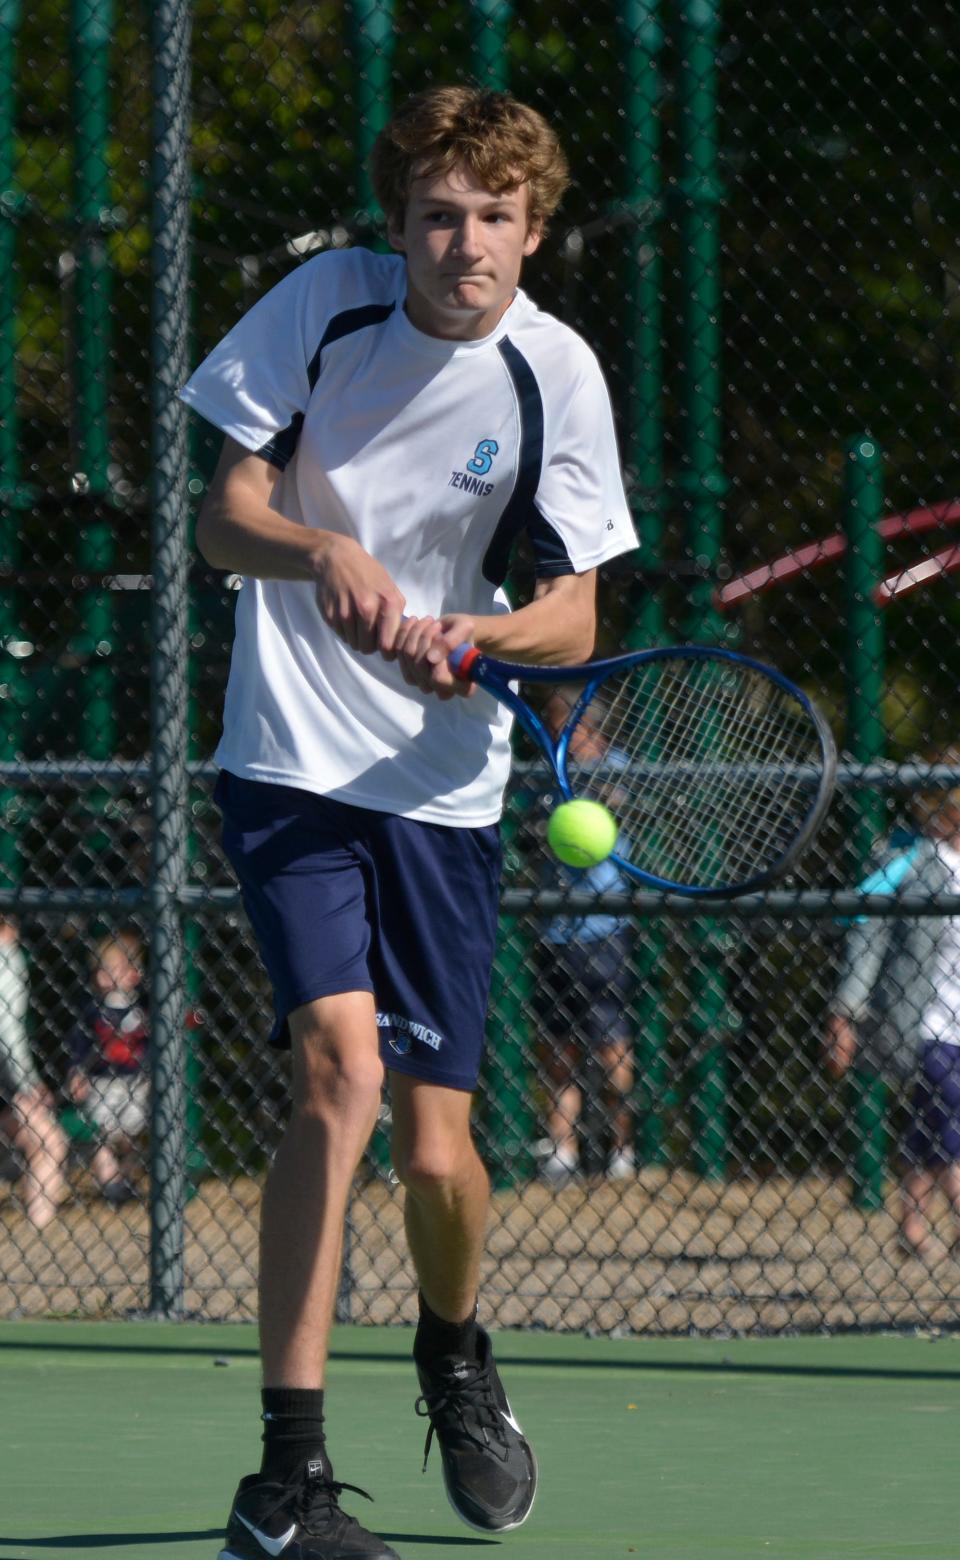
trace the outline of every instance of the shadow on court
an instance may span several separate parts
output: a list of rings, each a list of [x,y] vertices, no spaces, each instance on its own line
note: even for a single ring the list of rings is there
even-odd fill
[[[784,1361],[766,1363],[736,1359],[682,1361],[677,1359],[627,1358],[620,1351],[614,1359],[591,1354],[540,1356],[525,1352],[514,1354],[500,1346],[497,1350],[497,1366],[570,1371],[575,1370],[633,1372],[660,1375],[738,1375],[748,1377],[810,1378],[903,1381],[960,1381],[960,1368],[908,1368],[832,1364],[827,1362],[792,1364]],[[73,1342],[49,1337],[40,1344],[30,1340],[0,1339],[0,1356],[9,1351],[35,1352],[39,1349],[55,1353],[125,1357],[208,1358],[212,1361],[258,1360],[257,1347],[190,1344],[181,1345],[153,1345],[141,1343]],[[330,1352],[330,1362],[403,1365],[411,1365],[410,1346],[399,1348],[353,1350],[333,1347]],[[670,1348],[670,1340],[660,1340],[659,1347]],[[868,1336],[857,1332],[856,1338]],[[0,1543],[11,1541],[0,1537]]]
[[[124,1545],[159,1545],[188,1542],[222,1541],[223,1528],[214,1529],[164,1532],[138,1532],[53,1534],[39,1537],[23,1538],[0,1535],[0,1546],[13,1545],[22,1550],[65,1549],[71,1550],[102,1549]],[[0,1560],[8,1560],[5,1556],[0,1555]]]
[[[185,1531],[54,1534],[30,1538],[22,1538],[0,1535],[0,1546],[12,1545],[18,1548],[40,1551],[50,1549],[81,1551],[131,1545],[157,1546],[188,1542],[223,1542],[223,1528]],[[451,1548],[472,1547],[500,1547],[497,1540],[474,1537],[448,1536],[406,1532],[389,1532],[381,1535],[387,1542]],[[13,1556],[0,1555],[0,1560],[13,1560]]]

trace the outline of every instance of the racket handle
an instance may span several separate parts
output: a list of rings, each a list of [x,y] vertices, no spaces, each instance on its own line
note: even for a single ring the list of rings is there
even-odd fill
[[[471,681],[471,671],[482,653],[476,646],[466,643],[457,647],[449,656],[448,663],[455,676],[460,680]]]

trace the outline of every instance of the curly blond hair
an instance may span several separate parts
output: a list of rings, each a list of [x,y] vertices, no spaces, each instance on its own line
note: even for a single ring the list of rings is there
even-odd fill
[[[390,223],[401,227],[413,179],[443,173],[458,165],[465,166],[481,186],[498,195],[527,184],[529,191],[528,219],[530,228],[544,230],[570,182],[568,163],[554,130],[540,113],[505,93],[470,86],[440,86],[417,93],[398,108],[374,142],[370,167],[373,190]]]

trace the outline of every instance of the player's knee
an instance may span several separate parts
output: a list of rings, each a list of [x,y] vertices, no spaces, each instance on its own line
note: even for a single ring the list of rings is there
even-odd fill
[[[405,1149],[394,1143],[392,1157],[396,1174],[409,1193],[425,1201],[447,1202],[457,1199],[480,1177],[486,1174],[472,1144],[439,1142],[418,1144]]]
[[[334,1044],[306,1041],[294,1069],[294,1106],[307,1114],[325,1117],[346,1112],[364,1115],[375,1113],[380,1101],[384,1070],[377,1053],[346,1044]]]

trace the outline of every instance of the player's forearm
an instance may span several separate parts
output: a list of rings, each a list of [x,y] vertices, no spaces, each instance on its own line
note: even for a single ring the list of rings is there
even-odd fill
[[[310,528],[290,520],[255,500],[228,504],[212,494],[203,507],[197,525],[197,547],[206,561],[213,567],[252,578],[291,580],[316,580],[320,561],[330,538],[330,533]]]
[[[475,642],[480,648],[501,659],[531,665],[575,665],[589,659],[593,652],[596,634],[596,611],[592,592],[578,591],[567,592],[561,589],[540,596],[513,613],[476,619]]]

